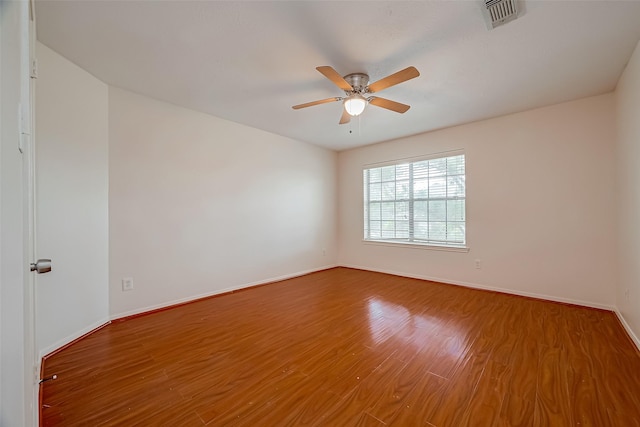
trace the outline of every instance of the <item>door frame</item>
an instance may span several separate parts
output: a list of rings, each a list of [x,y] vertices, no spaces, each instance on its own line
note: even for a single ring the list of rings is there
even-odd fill
[[[23,12],[27,15],[24,21],[27,25],[23,31],[22,42],[26,51],[22,56],[22,76],[27,82],[21,82],[22,88],[27,91],[27,95],[23,97],[23,117],[27,117],[27,133],[24,137],[23,153],[24,195],[24,239],[25,261],[29,264],[36,261],[36,225],[35,216],[36,200],[35,115],[35,86],[36,68],[35,52],[36,40],[35,5],[33,0],[27,0],[28,5]],[[36,315],[37,311],[35,287],[37,283],[36,274],[30,271],[27,264],[24,279],[24,348],[25,367],[28,373],[25,385],[25,420],[27,424],[35,427],[39,425],[39,382],[41,374],[40,370],[41,364],[36,339]]]

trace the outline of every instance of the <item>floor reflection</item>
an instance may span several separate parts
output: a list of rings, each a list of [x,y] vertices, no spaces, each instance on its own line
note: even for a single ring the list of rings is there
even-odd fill
[[[468,341],[465,331],[459,331],[457,325],[445,316],[441,317],[431,316],[425,313],[413,314],[407,307],[387,301],[377,297],[373,297],[368,300],[368,322],[370,337],[375,345],[381,345],[391,340],[402,346],[409,346],[416,352],[424,351],[435,352],[444,357],[451,357],[456,359],[464,355],[468,348]]]

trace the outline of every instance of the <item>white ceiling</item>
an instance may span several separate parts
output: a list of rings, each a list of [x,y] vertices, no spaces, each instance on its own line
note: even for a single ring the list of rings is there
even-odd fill
[[[524,1],[525,11],[521,18],[489,32],[481,11],[482,1],[295,1],[105,1],[43,0],[36,3],[37,31],[39,40],[106,83],[263,130],[337,150],[349,148],[612,91],[640,36],[640,1]],[[293,111],[292,105],[345,94],[314,69],[328,64],[344,75],[355,72],[369,73],[372,82],[413,64],[422,76],[381,92],[379,96],[412,105],[405,115],[372,106],[348,125],[339,125],[342,105],[336,102]]]

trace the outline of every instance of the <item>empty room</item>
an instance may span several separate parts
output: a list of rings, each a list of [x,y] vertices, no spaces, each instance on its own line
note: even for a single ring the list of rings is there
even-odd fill
[[[1,6],[0,285],[0,426],[640,426],[640,1],[157,1],[3,0]]]

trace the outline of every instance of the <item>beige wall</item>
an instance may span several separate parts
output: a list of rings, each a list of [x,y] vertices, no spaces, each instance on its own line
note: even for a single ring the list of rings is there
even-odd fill
[[[615,140],[614,96],[609,94],[506,116],[347,151],[339,153],[339,264],[449,282],[601,307],[613,307],[615,300],[616,265],[614,154]],[[466,155],[467,177],[467,253],[368,244],[362,243],[362,168],[366,164],[442,152],[463,149]],[[475,259],[481,259],[481,269],[475,269]]]
[[[109,88],[110,222],[110,302],[112,316],[116,317],[274,279],[336,265],[336,153],[286,138],[144,97],[120,89]],[[121,281],[125,277],[134,278],[134,291],[122,292]]]
[[[617,86],[616,95],[618,141],[617,145],[618,197],[618,214],[619,268],[620,280],[616,292],[616,305],[639,347],[640,347],[640,186],[640,41]]]
[[[37,235],[37,258],[52,258],[52,273],[37,275],[36,294],[37,301],[36,330],[38,352],[43,356],[109,320],[108,286],[108,86],[39,42],[36,49],[39,71],[36,87],[36,157],[37,171],[36,182],[37,194],[36,213]]]

